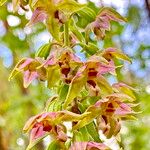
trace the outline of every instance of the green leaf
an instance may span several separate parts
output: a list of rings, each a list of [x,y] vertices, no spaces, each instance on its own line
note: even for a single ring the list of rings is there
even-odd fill
[[[59,99],[61,99],[61,101],[64,101],[67,95],[69,87],[69,85],[65,84],[61,87],[59,94]]]
[[[77,27],[73,19],[72,21],[71,19],[70,24],[71,24],[70,27],[71,32],[75,35],[80,42],[84,42],[85,41],[83,36],[81,32],[79,27]]]
[[[96,14],[93,10],[88,7],[84,7],[81,11],[80,9],[77,13],[78,17],[77,27],[78,26],[82,28],[84,28],[96,18]]]
[[[47,43],[47,44],[42,45],[38,50],[35,55],[35,57],[39,57],[44,58],[46,59],[48,56],[50,52],[51,48],[51,44]]]
[[[100,88],[101,92],[101,96],[105,96],[109,94],[113,93],[113,90],[110,84],[109,85],[109,81],[108,83],[107,80],[102,76],[98,76],[96,82],[97,80],[97,83]]]
[[[79,142],[83,141],[82,137],[82,133],[78,131],[74,131],[73,134],[73,141],[78,141]]]
[[[1,6],[5,4],[7,0],[0,0],[0,6]]]
[[[81,132],[82,136],[81,136],[84,142],[85,141],[89,141],[90,140],[90,136],[88,132],[86,127],[83,127],[79,129],[79,132]]]
[[[94,122],[92,122],[86,126],[87,130],[90,135],[94,140],[96,142],[101,142],[101,141],[99,137],[98,131]]]
[[[49,145],[46,150],[60,150],[60,146],[58,142],[59,141],[53,140],[55,141],[52,141]]]
[[[75,2],[77,1],[71,0],[65,0],[57,6],[58,9],[62,11],[66,14],[72,15],[74,13],[84,8],[85,6],[85,5]]]
[[[58,41],[60,41],[60,34],[59,36],[60,32],[60,25],[58,20],[54,18],[54,15],[53,17],[49,17],[46,22],[47,26],[47,27],[49,31],[55,40],[56,39]]]
[[[85,112],[85,113],[89,112],[90,114],[81,120],[74,126],[73,125],[73,130],[76,130],[85,126],[92,122],[100,113],[101,110],[100,109],[95,107],[96,106],[90,106]]]
[[[56,85],[60,78],[60,72],[58,68],[56,67],[58,66],[51,66],[50,68],[49,66],[47,70],[48,74],[48,85],[47,83],[48,88],[52,88],[52,87],[56,86]]]
[[[88,45],[85,45],[83,49],[84,50],[90,55],[92,55],[96,53],[98,51],[99,51],[98,47],[94,44],[92,43],[88,43]]]
[[[89,21],[89,22],[93,21],[96,17],[96,13],[90,8],[86,6],[87,7],[85,7],[81,10],[77,11],[77,14],[81,17]]]
[[[64,103],[64,109],[66,109],[69,104],[73,101],[75,97],[77,97],[79,93],[80,93],[86,82],[87,78],[85,74],[85,70],[81,73],[80,73],[73,78],[71,83],[70,84],[68,93],[66,99]]]

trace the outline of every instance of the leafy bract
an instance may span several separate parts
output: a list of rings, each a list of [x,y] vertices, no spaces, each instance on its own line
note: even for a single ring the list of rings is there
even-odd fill
[[[59,4],[58,4],[57,8],[64,12],[65,14],[70,15],[74,13],[75,12],[76,12],[85,7],[86,6],[78,3],[74,0],[64,0],[64,1]]]
[[[74,100],[75,97],[76,99],[76,95],[77,97],[79,93],[80,93],[86,82],[86,78],[87,79],[85,72],[86,74],[85,65],[82,69],[81,67],[80,69],[77,73],[75,77],[73,78],[71,83],[69,89],[66,99],[64,103],[64,109],[66,109],[69,104]]]
[[[53,17],[49,17],[46,21],[47,25],[47,27],[52,36],[58,41],[60,41],[60,28],[59,21],[55,18]]]

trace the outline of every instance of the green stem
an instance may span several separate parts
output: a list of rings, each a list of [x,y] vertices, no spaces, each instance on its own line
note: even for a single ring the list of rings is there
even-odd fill
[[[69,22],[67,21],[64,25],[64,42],[65,46],[69,46]]]

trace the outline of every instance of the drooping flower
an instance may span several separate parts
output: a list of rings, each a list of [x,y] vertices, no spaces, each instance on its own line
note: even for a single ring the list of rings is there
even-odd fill
[[[129,115],[132,115],[136,113],[134,112],[129,104],[127,104],[124,102],[122,102],[130,96],[128,96],[123,94],[117,95],[118,94],[113,94],[109,96],[108,96],[104,99],[100,100],[97,102],[96,102],[95,106],[100,108],[101,109],[101,113],[100,114],[97,118],[97,122],[99,129],[103,131],[103,135],[104,133],[109,139],[112,135],[116,136],[119,132],[121,128],[121,122],[120,122],[123,117],[123,119],[127,117],[127,119]]]
[[[19,62],[15,67],[12,72],[9,78],[9,80],[11,79],[20,72],[24,73],[23,74],[23,84],[25,88],[27,88],[31,82],[35,79],[39,78],[40,80],[45,81],[46,79],[46,69],[43,67],[39,69],[36,69],[41,65],[41,61],[43,60],[36,58],[38,59],[27,58],[25,58],[20,61]]]
[[[82,115],[77,114],[67,111],[60,111],[56,112],[45,112],[43,113],[32,117],[28,120],[23,129],[25,133],[26,132],[32,131],[30,133],[30,144],[28,145],[31,145],[37,141],[38,141],[44,137],[48,135],[54,136],[57,140],[64,142],[67,140],[66,129],[64,125],[62,123],[66,121],[78,121],[82,119],[88,115],[88,113],[80,114]]]
[[[30,131],[30,141],[28,147],[31,148],[36,144],[42,139],[48,135],[52,135],[50,136],[55,137],[55,139],[59,141],[64,142],[67,140],[66,129],[66,127],[62,124],[61,123],[57,124],[54,123],[57,118],[58,120],[58,116],[59,118],[61,114],[56,112],[46,112],[48,113],[43,113],[30,118],[25,125],[23,129],[25,133],[26,132]]]
[[[106,30],[107,31],[110,31],[110,21],[114,21],[121,22],[126,21],[126,19],[122,17],[119,13],[117,13],[114,9],[105,7],[106,8],[102,8],[99,13],[95,20],[96,21],[94,21],[86,27],[87,34],[88,33],[89,33],[91,29],[97,37],[99,39],[104,39],[105,35]]]
[[[50,55],[46,61],[45,60],[44,66],[48,71],[48,83],[49,87],[51,87],[57,83],[59,81],[58,78],[63,80],[65,84],[70,84],[71,80],[72,80],[76,73],[78,68],[80,67],[82,63],[80,59],[72,52],[68,50],[60,48],[56,48]],[[57,78],[55,78],[56,76]]]
[[[110,148],[105,145],[106,144],[94,142],[90,141],[91,142],[76,142],[71,146],[70,150],[110,150]]]
[[[41,8],[39,7],[37,8],[36,8],[32,15],[31,19],[28,23],[27,26],[33,25],[39,22],[43,22],[47,17],[47,16],[46,12]]]
[[[113,62],[113,61],[108,62],[104,60],[98,56],[93,56],[89,58],[85,64],[86,66],[87,76],[87,80],[86,87],[89,92],[90,95],[93,96],[97,96],[101,95],[102,96],[104,94],[112,93],[112,90],[109,84],[102,75],[107,73],[116,74],[115,71],[115,66]],[[101,88],[104,87],[103,89]]]

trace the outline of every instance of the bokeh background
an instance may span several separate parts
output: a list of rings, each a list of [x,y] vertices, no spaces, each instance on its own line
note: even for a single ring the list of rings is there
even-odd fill
[[[4,6],[0,7],[0,150],[24,150],[28,142],[28,136],[22,133],[22,128],[29,117],[42,111],[46,101],[53,93],[45,87],[44,83],[40,83],[37,81],[33,82],[31,86],[26,90],[22,85],[22,76],[20,75],[12,81],[8,83],[8,77],[12,69],[18,60],[23,57],[34,57],[34,54],[42,44],[46,43],[51,39],[51,35],[47,31],[42,23],[35,25],[32,29],[25,26],[32,14],[30,11],[25,12],[21,7],[17,13],[13,13],[11,2],[8,1]],[[127,17],[128,21],[126,24],[112,23],[112,31],[107,33],[108,35],[106,40],[98,42],[100,49],[111,46],[115,46],[122,50],[132,58],[133,62],[131,65],[125,63],[125,67],[124,67],[118,71],[119,75],[117,79],[135,87],[139,89],[136,94],[137,100],[140,104],[137,108],[137,110],[142,112],[138,116],[136,121],[128,121],[127,123],[123,123],[123,127],[121,131],[121,140],[120,145],[126,150],[150,150],[150,139],[149,141],[150,133],[150,0],[93,0],[89,1],[85,0],[79,0],[79,2],[84,3],[88,2],[88,5],[97,12],[100,7],[105,6],[110,6],[116,9],[121,14]],[[89,21],[82,18],[79,23],[80,26],[83,26]],[[80,52],[79,46],[77,49],[77,53],[81,58],[85,55]],[[116,82],[116,78],[110,76],[109,79],[111,83]],[[40,148],[35,147],[36,150],[41,150],[45,143],[44,142],[40,144]],[[111,144],[113,144],[113,140],[111,140]]]

